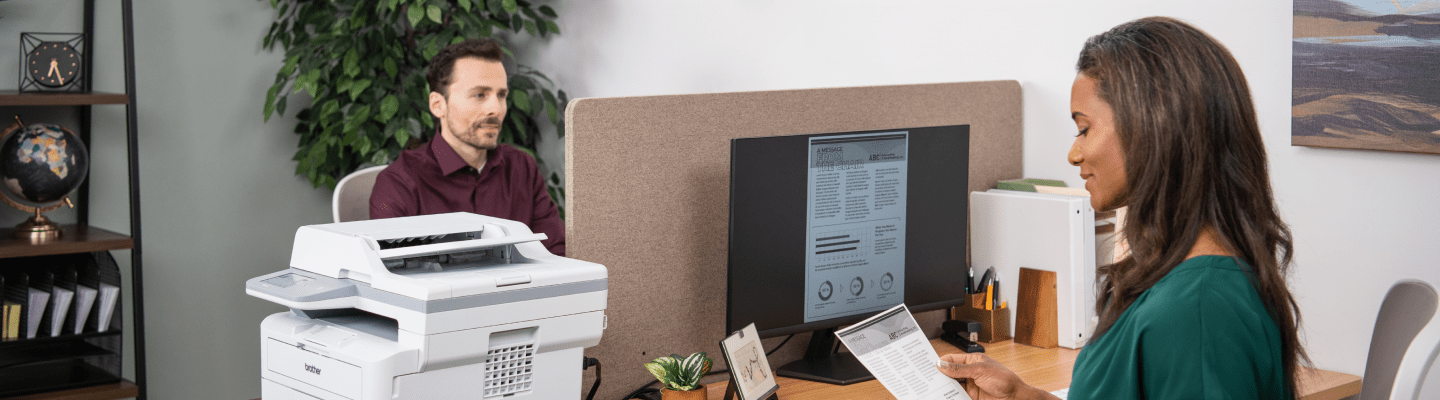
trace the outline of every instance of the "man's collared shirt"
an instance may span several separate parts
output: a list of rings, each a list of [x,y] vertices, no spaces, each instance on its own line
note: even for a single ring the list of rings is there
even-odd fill
[[[437,134],[425,145],[404,151],[378,175],[370,199],[370,217],[374,219],[456,212],[468,212],[522,222],[534,232],[547,234],[548,238],[542,242],[552,253],[563,256],[565,249],[565,232],[557,208],[549,195],[536,162],[528,153],[506,144],[501,144],[487,152],[487,160],[481,172],[468,165],[441,136]]]

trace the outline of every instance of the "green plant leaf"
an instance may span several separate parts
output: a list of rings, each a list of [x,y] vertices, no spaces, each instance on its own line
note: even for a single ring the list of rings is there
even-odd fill
[[[403,130],[400,130],[395,133],[395,138],[399,146],[403,147],[410,141],[410,134]]]
[[[515,0],[502,0],[501,4],[504,10],[508,13],[513,14],[517,12],[518,6]]]
[[[517,75],[510,78],[509,86],[511,91],[524,91],[536,88],[534,82],[530,79],[522,75]]]
[[[443,23],[442,18],[442,10],[437,6],[432,4],[427,7],[427,14],[429,18],[433,21],[438,24]]]
[[[525,91],[521,90],[519,91],[515,91],[511,93],[512,99],[512,103],[521,111],[527,114],[530,114],[530,103],[528,94]]]
[[[543,110],[545,110],[545,102],[543,96],[535,96],[531,95],[530,98],[530,108],[533,112],[530,114],[537,114]],[[543,93],[546,91],[540,90],[538,91]]]
[[[487,0],[486,4],[489,11],[499,17],[505,17],[506,13],[504,8],[502,4],[502,0]],[[494,19],[494,16],[491,17]]]
[[[383,67],[387,74],[393,78],[397,76],[398,70],[395,59],[394,58],[386,57],[383,63]]]
[[[338,100],[332,99],[322,105],[319,117],[322,121],[323,120],[330,115],[336,114],[339,110],[339,104]]]
[[[472,7],[472,3],[471,0],[459,0],[458,2],[462,9],[466,12],[470,12]]]
[[[423,53],[423,57],[426,61],[434,58],[436,54],[440,51],[440,47],[439,43],[436,39],[436,37],[432,36],[426,40],[425,49]]]
[[[361,79],[353,84],[350,89],[350,98],[352,102],[356,100],[363,91],[369,87],[373,82],[369,79]]]
[[[523,151],[527,154],[532,158],[538,158],[534,151],[528,148],[516,146],[518,147],[515,147]]]
[[[344,129],[347,131],[359,129],[360,124],[362,124],[371,117],[371,107],[368,105],[364,105],[359,107],[353,111],[347,120]]]
[[[411,27],[418,27],[419,23],[423,20],[425,11],[417,5],[412,4],[407,6],[408,8],[408,20]]]
[[[547,5],[542,5],[538,7],[538,8],[541,13],[548,17],[553,18],[557,18],[557,15],[553,8]]]
[[[288,96],[282,96],[278,98],[275,104],[275,109],[278,115],[283,115],[286,109]]]
[[[359,64],[359,53],[355,48],[351,48],[344,53],[343,63],[344,73],[347,76],[352,78],[358,75],[360,71]]]
[[[284,65],[279,72],[278,75],[288,77],[294,73],[300,57],[298,55],[287,57]]]
[[[544,24],[549,31],[558,34],[560,33],[557,22],[547,20],[543,22]]]
[[[531,35],[538,35],[537,27],[533,21],[527,20],[523,22],[525,31]]]
[[[392,95],[386,95],[381,101],[377,121],[381,123],[388,123],[399,109],[399,100],[395,95],[391,94]]]
[[[644,367],[658,380],[663,382],[667,381],[668,375],[666,370],[663,365],[653,362],[644,364]]]
[[[264,109],[263,111],[265,120],[267,123],[275,108],[274,104],[279,88],[280,84],[276,83],[267,91]]]

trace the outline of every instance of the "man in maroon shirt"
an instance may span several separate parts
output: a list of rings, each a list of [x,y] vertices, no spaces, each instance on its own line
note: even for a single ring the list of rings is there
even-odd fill
[[[443,48],[431,61],[426,75],[432,91],[429,96],[429,109],[439,120],[439,133],[426,144],[404,151],[378,175],[370,200],[370,217],[374,219],[464,211],[522,222],[538,233],[545,233],[549,238],[542,242],[553,254],[564,255],[565,243],[564,227],[534,159],[527,153],[509,145],[496,143],[507,108],[508,82],[502,61],[503,53],[498,43],[488,39],[472,39]]]

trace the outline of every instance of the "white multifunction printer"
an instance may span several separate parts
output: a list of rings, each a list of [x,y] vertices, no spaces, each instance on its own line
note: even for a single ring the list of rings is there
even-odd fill
[[[582,349],[598,344],[606,324],[607,270],[603,265],[552,255],[540,242],[547,236],[535,233],[519,222],[467,213],[444,214],[304,226],[296,232],[289,269],[247,280],[245,293],[289,307],[291,311],[270,315],[261,322],[262,397],[267,400],[304,399],[578,399],[583,368]]]

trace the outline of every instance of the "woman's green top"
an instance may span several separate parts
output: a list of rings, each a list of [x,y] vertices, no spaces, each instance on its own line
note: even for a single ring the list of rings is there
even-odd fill
[[[1198,256],[1184,261],[1133,302],[1107,332],[1084,347],[1075,364],[1067,400],[1182,399],[1292,399],[1286,388],[1280,334],[1249,279],[1249,267],[1228,256]]]

